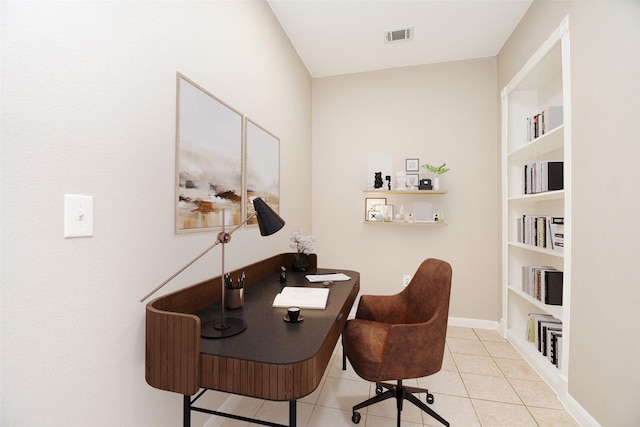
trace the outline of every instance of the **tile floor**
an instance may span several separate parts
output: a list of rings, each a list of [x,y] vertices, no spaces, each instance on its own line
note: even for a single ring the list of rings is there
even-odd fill
[[[451,423],[451,427],[492,426],[514,427],[519,426],[579,426],[565,410],[553,392],[503,337],[494,331],[450,326],[447,335],[447,346],[443,367],[440,372],[427,378],[405,381],[405,384],[428,388],[435,398],[432,408]],[[297,425],[301,427],[326,427],[355,426],[351,421],[351,407],[375,394],[375,386],[359,378],[348,365],[346,372],[341,369],[342,346],[338,345],[320,386],[310,395],[297,402]],[[283,424],[288,424],[288,402],[275,402],[210,392],[209,403],[202,402],[202,406],[215,407],[223,411]],[[391,399],[361,410],[360,427],[396,427],[395,401]],[[443,426],[441,424],[406,401],[402,415],[402,427]],[[235,420],[193,413],[192,425],[235,427],[258,426]],[[418,397],[424,401],[426,395],[422,394]]]

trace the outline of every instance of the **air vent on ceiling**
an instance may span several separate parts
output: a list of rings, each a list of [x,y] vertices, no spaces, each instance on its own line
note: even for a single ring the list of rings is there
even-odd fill
[[[412,26],[400,29],[385,31],[385,43],[391,43],[395,42],[412,40],[414,31]]]

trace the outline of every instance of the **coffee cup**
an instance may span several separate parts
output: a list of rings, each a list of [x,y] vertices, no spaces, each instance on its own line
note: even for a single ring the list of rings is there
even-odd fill
[[[287,312],[288,314],[289,320],[292,322],[297,322],[299,317],[300,312],[300,308],[298,307],[290,307]]]

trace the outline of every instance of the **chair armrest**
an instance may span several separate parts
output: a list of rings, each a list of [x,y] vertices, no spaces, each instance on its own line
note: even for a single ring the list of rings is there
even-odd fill
[[[359,301],[356,316],[357,319],[369,320],[378,322],[391,324],[404,323],[406,306],[399,293],[395,295],[362,295]]]

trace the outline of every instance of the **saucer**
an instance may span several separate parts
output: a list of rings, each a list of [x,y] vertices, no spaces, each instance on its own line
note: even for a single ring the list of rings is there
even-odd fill
[[[303,321],[304,319],[305,318],[301,315],[299,315],[297,320],[295,321],[290,320],[289,316],[287,313],[284,317],[285,322],[292,323],[298,323]]]

